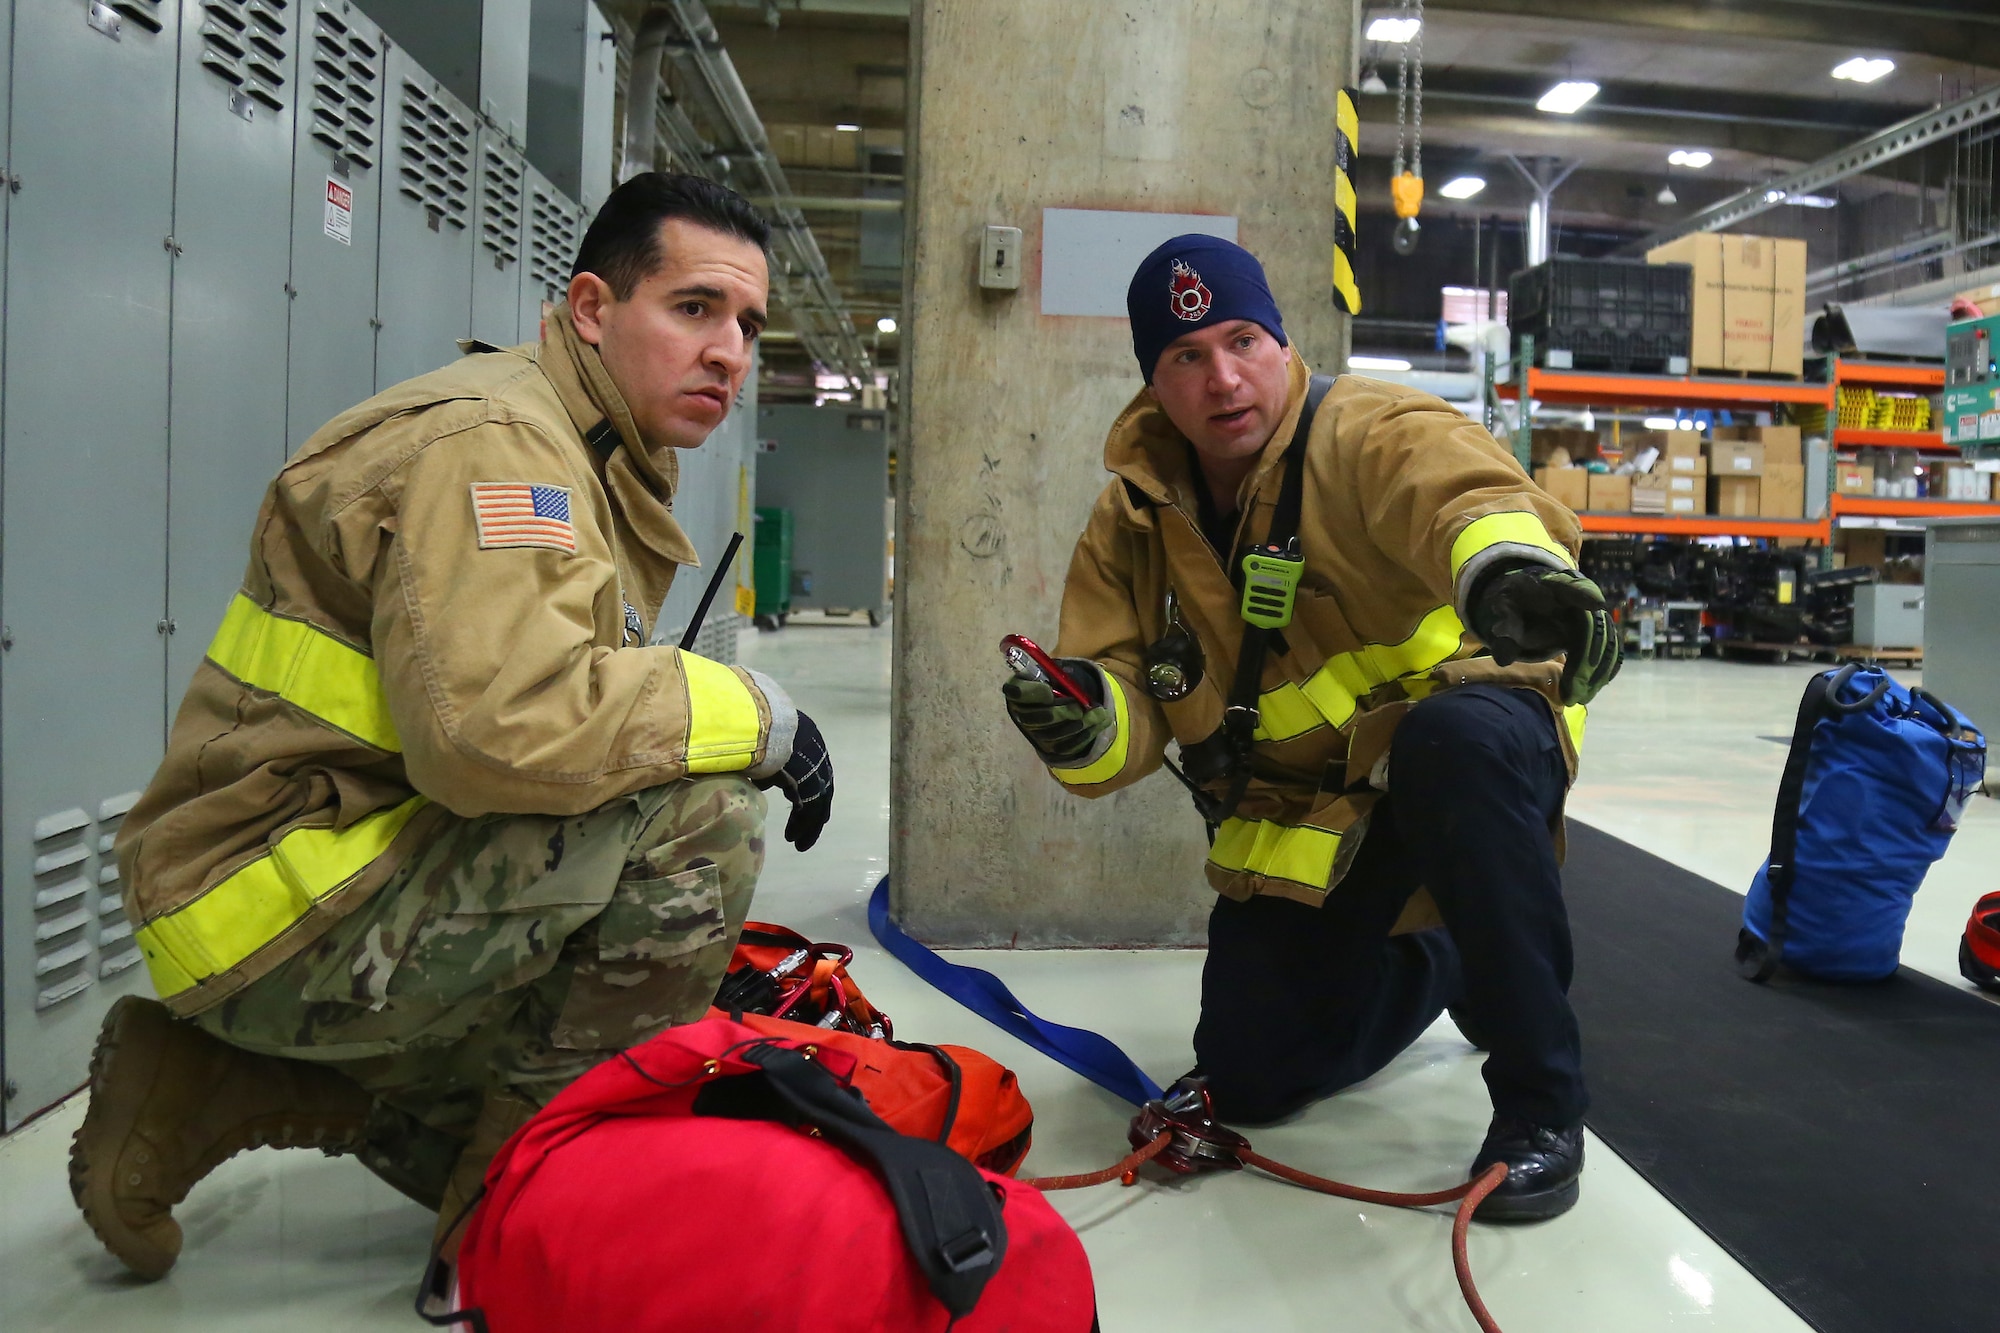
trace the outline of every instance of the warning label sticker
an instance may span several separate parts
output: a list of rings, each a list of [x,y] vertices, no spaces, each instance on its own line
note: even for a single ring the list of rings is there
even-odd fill
[[[350,187],[329,176],[326,182],[326,195],[324,221],[324,230],[326,235],[346,245],[352,245],[353,192]]]

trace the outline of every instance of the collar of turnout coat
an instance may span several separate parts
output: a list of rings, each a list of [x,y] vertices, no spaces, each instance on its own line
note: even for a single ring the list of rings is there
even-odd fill
[[[1197,503],[1191,480],[1192,447],[1150,393],[1142,389],[1128,404],[1112,427],[1104,447],[1105,468],[1139,489],[1157,504],[1178,505],[1193,513]],[[1239,510],[1280,470],[1282,457],[1293,436],[1312,373],[1294,347],[1289,356],[1287,410],[1237,497]],[[1141,527],[1149,527],[1151,520],[1126,497],[1128,518]]]
[[[678,452],[670,446],[651,447],[643,440],[629,409],[604,366],[597,348],[583,340],[576,330],[566,300],[548,314],[538,360],[579,432],[585,437],[607,420],[617,432],[620,444],[605,463],[605,483],[643,542],[679,565],[700,567],[699,556],[670,512],[678,483]]]

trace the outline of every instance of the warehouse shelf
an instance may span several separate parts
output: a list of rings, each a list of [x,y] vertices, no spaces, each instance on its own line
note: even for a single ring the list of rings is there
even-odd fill
[[[1837,360],[1835,367],[1835,380],[1839,383],[1857,384],[1898,389],[1940,389],[1944,386],[1945,372],[1942,366],[1930,366]]]
[[[1916,518],[2000,516],[2000,502],[1989,502],[1960,500],[1896,498],[1835,494],[1830,501],[1833,516]]]
[[[1583,512],[1576,515],[1583,531],[1589,533],[1670,536],[1723,536],[1765,538],[1804,538],[1826,541],[1829,537],[1829,523],[1825,520],[1704,516],[1642,515],[1628,513]]]
[[[1528,395],[1544,403],[1641,406],[1733,407],[1743,405],[1785,403],[1832,407],[1834,391],[1832,384],[1795,380],[1705,377],[1554,371],[1531,367],[1527,372]],[[1518,384],[1496,384],[1496,391],[1503,398],[1518,398]]]
[[[1905,448],[1931,452],[1959,453],[1958,446],[1945,444],[1940,431],[1905,431],[1840,427],[1835,430],[1833,440],[1834,448],[1884,447]]]

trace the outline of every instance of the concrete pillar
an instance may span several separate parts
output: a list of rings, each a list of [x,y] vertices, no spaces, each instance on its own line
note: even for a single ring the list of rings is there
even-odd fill
[[[1345,357],[1348,320],[1331,306],[1336,91],[1350,80],[1355,8],[1350,0],[1135,0],[1112,6],[1061,0],[916,0],[910,89],[915,113],[905,384],[907,424],[900,458],[891,859],[896,914],[921,939],[958,945],[1168,945],[1200,943],[1212,895],[1202,880],[1203,830],[1185,795],[1166,773],[1093,803],[1060,791],[1005,719],[997,639],[1013,630],[1053,645],[1064,576],[1076,538],[1103,483],[1102,440],[1118,412],[1140,385],[1125,319],[1041,315],[1042,209],[1075,208],[1231,215],[1240,219],[1239,240],[1264,261],[1294,343],[1315,369],[1336,369]],[[1018,292],[978,288],[980,234],[989,223],[1022,228],[1024,264]]]

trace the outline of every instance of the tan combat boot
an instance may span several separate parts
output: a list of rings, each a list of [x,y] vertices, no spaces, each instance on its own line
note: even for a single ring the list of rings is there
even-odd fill
[[[496,1155],[514,1133],[539,1111],[539,1107],[511,1093],[489,1093],[484,1100],[470,1140],[462,1151],[445,1189],[433,1240],[433,1252],[450,1264],[455,1262],[473,1204],[478,1198],[486,1173]]]
[[[197,1182],[234,1154],[257,1146],[318,1147],[330,1153],[357,1150],[373,1097],[342,1074],[307,1063],[256,1054],[233,1048],[190,1023],[176,1019],[157,1001],[129,996],[116,1001],[104,1022],[90,1065],[89,1106],[71,1147],[70,1178],[73,1196],[95,1234],[115,1256],[141,1277],[157,1280],[174,1265],[183,1239],[171,1212]]]

